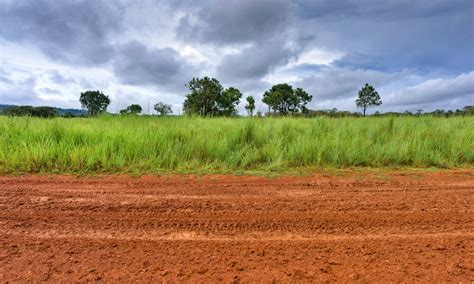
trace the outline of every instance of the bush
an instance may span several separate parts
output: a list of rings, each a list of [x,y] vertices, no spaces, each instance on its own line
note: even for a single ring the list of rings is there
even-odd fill
[[[27,106],[14,106],[16,107],[11,107],[5,110],[4,113],[5,114],[9,116],[30,116],[35,117],[50,118],[60,116],[56,108],[43,106],[39,107]]]

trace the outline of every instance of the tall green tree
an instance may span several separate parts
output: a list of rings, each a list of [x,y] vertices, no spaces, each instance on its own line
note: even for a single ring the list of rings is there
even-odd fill
[[[381,105],[382,101],[378,93],[374,88],[374,87],[366,83],[364,87],[358,92],[358,97],[355,102],[357,107],[363,109],[363,116],[365,117],[367,108]]]
[[[297,112],[300,111],[303,113],[308,113],[308,108],[306,107],[307,103],[311,102],[312,100],[312,95],[310,95],[305,91],[301,88],[297,88],[294,95],[297,99],[296,100],[296,104],[293,105],[293,112]]]
[[[247,103],[245,107],[245,108],[250,116],[253,116],[253,112],[255,109],[255,100],[252,96],[248,96],[246,99]]]
[[[278,113],[284,115],[291,113],[295,113],[300,111],[307,112],[306,104],[312,100],[312,96],[302,89],[298,87],[295,91],[292,86],[286,83],[284,84],[279,84],[272,86],[272,88],[264,93],[262,101],[269,106],[269,107],[274,113]]]
[[[190,114],[196,114],[204,116],[209,116],[218,115],[218,108],[217,101],[223,90],[222,86],[218,80],[214,78],[205,77],[201,79],[199,78],[194,78],[185,86],[189,88],[190,93],[186,95],[186,98],[183,105],[184,112]]]
[[[237,89],[233,87],[228,87],[230,88],[225,89],[222,93],[218,98],[217,105],[218,103],[219,113],[220,115],[229,116],[234,116],[238,113],[236,108],[239,103],[242,96],[242,93]]]
[[[105,95],[100,91],[96,90],[98,91],[88,91],[81,93],[79,101],[80,101],[82,107],[86,109],[87,109],[88,115],[90,115],[94,116],[106,111],[107,108],[111,101],[109,97]]]
[[[235,115],[236,113],[236,107],[240,101],[242,94],[238,89],[231,87],[225,90],[218,80],[214,78],[205,77],[203,78],[194,78],[185,86],[189,88],[190,92],[187,96],[183,105],[184,112],[188,114],[196,114],[204,116]]]
[[[141,113],[142,111],[142,107],[140,105],[136,104],[133,104],[122,110],[121,109],[120,114],[129,114],[136,115]]]

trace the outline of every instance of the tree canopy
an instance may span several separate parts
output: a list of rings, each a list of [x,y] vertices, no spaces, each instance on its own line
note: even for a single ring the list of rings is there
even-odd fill
[[[186,97],[183,107],[186,114],[196,114],[204,116],[217,116],[221,115],[228,116],[232,116],[237,114],[236,106],[237,106],[242,96],[241,92],[237,89],[232,87],[225,89],[225,90],[218,80],[214,78],[205,77],[203,78],[194,78],[185,86],[189,88],[190,92]]]
[[[239,103],[242,96],[242,93],[237,89],[233,87],[232,87],[225,89],[222,94],[218,100],[219,115],[229,116],[233,116],[237,115],[237,110],[236,108]]]
[[[250,116],[253,116],[253,112],[255,109],[255,100],[252,96],[248,96],[246,99],[247,103],[245,107],[245,108]]]
[[[81,93],[79,101],[80,101],[82,107],[86,109],[87,109],[88,115],[90,115],[94,116],[106,111],[107,108],[111,101],[108,96],[104,95],[102,92],[97,90],[98,91],[88,91]]]
[[[306,104],[312,100],[312,96],[299,87],[295,91],[292,86],[288,84],[284,83],[285,84],[279,84],[272,86],[272,88],[264,93],[262,101],[269,106],[272,111],[284,115],[296,113],[300,111],[307,112]]]
[[[382,101],[377,91],[375,91],[374,87],[366,83],[364,87],[358,92],[358,97],[356,100],[356,106],[363,109],[363,116],[365,116],[367,108],[375,106],[378,106],[382,104]]]
[[[139,105],[137,104],[133,104],[122,110],[121,109],[120,114],[129,114],[136,115],[142,112],[142,107]]]

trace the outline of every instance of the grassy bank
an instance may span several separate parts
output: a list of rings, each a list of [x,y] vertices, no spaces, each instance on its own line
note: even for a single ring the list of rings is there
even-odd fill
[[[156,173],[173,171],[180,172],[202,172],[271,171],[284,172],[295,168],[328,167],[332,168],[355,167],[471,167],[474,163],[474,117],[435,118],[429,117],[340,118],[336,119],[326,118],[243,118],[239,119],[225,118],[214,119],[175,117],[160,118],[156,117],[105,117],[86,119],[48,119],[0,117],[0,173],[51,172],[85,173],[98,172]]]

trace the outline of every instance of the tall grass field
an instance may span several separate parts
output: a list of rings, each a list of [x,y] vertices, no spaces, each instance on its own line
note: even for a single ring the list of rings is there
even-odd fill
[[[264,171],[262,172],[281,172],[302,168],[389,167],[472,167],[474,163],[474,117],[436,118],[432,117],[304,118],[228,118],[105,116],[97,118],[47,119],[20,117],[0,117],[0,173],[160,173],[164,172],[211,173]]]

